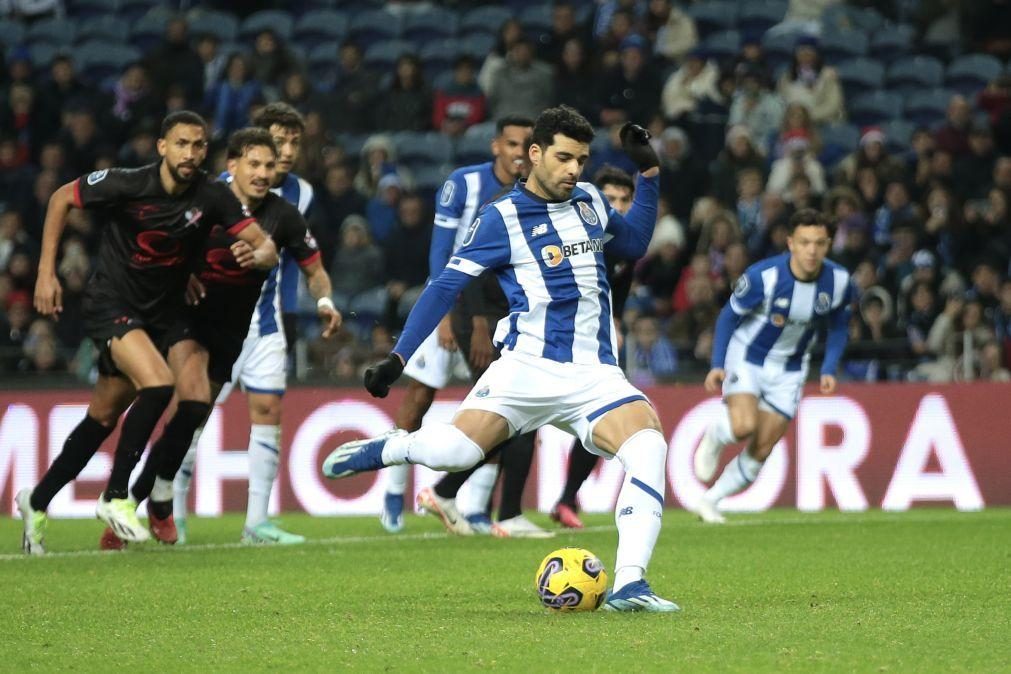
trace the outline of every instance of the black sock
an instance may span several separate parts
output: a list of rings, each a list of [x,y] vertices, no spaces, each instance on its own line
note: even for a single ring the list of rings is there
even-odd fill
[[[162,520],[166,519],[173,514],[173,501],[171,500],[158,502],[160,501],[149,500],[148,505],[148,511],[150,515]]]
[[[130,474],[136,465],[159,419],[171,400],[174,390],[172,386],[146,387],[138,391],[137,397],[123,423],[108,484],[104,493],[106,501],[127,498]]]
[[[458,491],[466,481],[478,468],[486,463],[488,459],[492,458],[497,455],[501,448],[501,446],[492,449],[486,454],[485,459],[474,466],[464,471],[448,473],[435,485],[434,491],[439,497],[452,499],[456,498]]]
[[[559,502],[576,509],[577,505],[576,500],[578,491],[597,465],[599,457],[585,450],[581,442],[576,441],[571,451],[567,472],[566,482]]]
[[[161,436],[152,447],[141,473],[131,490],[132,495],[138,503],[149,497],[156,477],[171,481],[179,469],[196,431],[205,420],[211,408],[210,404],[201,401],[185,400],[178,403],[176,412],[166,425]]]
[[[528,433],[523,435],[515,436],[502,450],[500,461],[501,465],[502,485],[499,508],[499,521],[514,518],[522,513],[521,501],[527,479],[530,471],[534,450],[534,433]]]
[[[107,437],[112,433],[114,427],[106,427],[87,414],[68,436],[61,451],[33,491],[30,500],[31,507],[38,511],[45,511],[53,498],[67,484],[76,478]]]

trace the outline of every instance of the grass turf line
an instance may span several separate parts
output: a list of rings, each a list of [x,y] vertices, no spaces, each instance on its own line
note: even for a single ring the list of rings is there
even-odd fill
[[[410,672],[491,671],[782,671],[1007,671],[1011,656],[1011,509],[966,513],[926,508],[906,513],[799,513],[787,511],[732,516],[730,527],[704,527],[685,513],[669,510],[648,577],[656,590],[685,608],[681,615],[547,614],[533,595],[533,575],[542,557],[557,547],[574,544],[595,551],[611,569],[616,537],[609,515],[587,517],[592,530],[541,541],[446,537],[432,518],[408,517],[405,536],[385,535],[374,518],[333,519],[286,515],[284,525],[313,539],[304,547],[252,549],[235,545],[242,525],[240,516],[192,520],[190,550],[146,545],[124,553],[92,554],[102,527],[96,520],[52,521],[47,538],[53,552],[89,551],[40,559],[19,559],[20,520],[0,520],[0,566],[5,610],[0,613],[0,664],[11,671],[137,667],[180,670],[354,669]]]

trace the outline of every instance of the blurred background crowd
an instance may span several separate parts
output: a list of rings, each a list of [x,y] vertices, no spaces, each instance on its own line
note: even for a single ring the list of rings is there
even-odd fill
[[[638,262],[625,316],[625,365],[635,383],[697,380],[708,370],[713,324],[736,279],[750,263],[785,250],[789,214],[801,207],[818,206],[836,217],[838,230],[830,256],[851,270],[860,294],[842,374],[845,379],[940,381],[1011,378],[1011,214],[1011,0],[901,0],[571,0],[507,3],[341,0],[158,2],[150,0],[0,0],[0,374],[10,382],[20,373],[71,383],[93,376],[94,355],[77,316],[103,225],[99,214],[73,211],[58,259],[66,309],[58,322],[38,317],[31,308],[35,269],[47,199],[58,186],[92,170],[155,162],[159,119],[173,109],[198,109],[212,124],[214,141],[206,169],[223,169],[223,140],[265,102],[285,100],[307,116],[298,173],[315,187],[310,219],[348,327],[335,343],[318,341],[312,302],[303,304],[295,362],[298,379],[355,383],[364,364],[388,351],[425,279],[435,193],[454,166],[488,161],[495,119],[513,113],[532,117],[558,102],[576,107],[599,128],[585,178],[607,163],[632,171],[615,134],[625,119],[649,125],[661,160],[661,214],[648,254]]]

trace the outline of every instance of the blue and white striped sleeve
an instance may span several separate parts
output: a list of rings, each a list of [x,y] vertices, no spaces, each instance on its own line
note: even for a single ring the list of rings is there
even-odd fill
[[[748,314],[761,304],[764,297],[764,289],[762,276],[759,270],[752,266],[747,269],[739,278],[735,284],[732,295],[729,301],[729,305],[735,314],[742,316]]]
[[[460,248],[450,259],[445,269],[453,269],[474,277],[478,276],[487,269],[501,268],[511,261],[511,249],[509,235],[502,217],[497,208],[492,206],[484,209],[470,225]]]

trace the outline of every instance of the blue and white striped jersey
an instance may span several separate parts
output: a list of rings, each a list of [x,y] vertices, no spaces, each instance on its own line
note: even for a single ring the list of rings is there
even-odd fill
[[[616,364],[617,345],[612,322],[610,290],[604,258],[605,243],[621,230],[632,228],[623,217],[615,212],[594,185],[580,182],[569,200],[550,203],[518,185],[507,195],[486,207],[466,230],[466,237],[446,268],[475,277],[488,268],[495,270],[510,307],[510,313],[498,323],[494,339],[496,346],[557,361],[584,364]],[[656,194],[653,190],[653,212],[647,215],[646,242],[652,230]],[[641,194],[648,201],[650,194]]]
[[[434,224],[436,228],[432,240],[432,254],[430,260],[430,275],[434,278],[445,266],[453,252],[460,248],[468,227],[472,223],[481,207],[489,202],[503,190],[504,186],[494,174],[494,161],[462,167],[453,171],[445,182],[436,199]],[[446,236],[442,236],[439,228],[452,231],[452,235],[447,231]]]
[[[845,331],[854,292],[849,274],[841,265],[825,259],[821,273],[815,281],[803,282],[796,279],[789,266],[790,256],[789,252],[760,261],[749,267],[737,282],[728,306],[741,320],[732,334],[726,354],[727,363],[744,361],[761,366],[771,361],[789,371],[806,370],[813,341],[820,330]],[[714,343],[714,360],[720,345]]]
[[[264,284],[251,320],[249,336],[259,336],[277,333],[283,325],[281,315],[282,307],[290,307],[293,311],[297,302],[298,281],[300,274],[297,261],[289,254],[282,249],[280,264],[271,270]],[[289,172],[283,184],[270,190],[296,207],[305,219],[312,203],[314,193],[311,185],[303,179]],[[226,172],[220,178],[230,183],[231,175]]]

